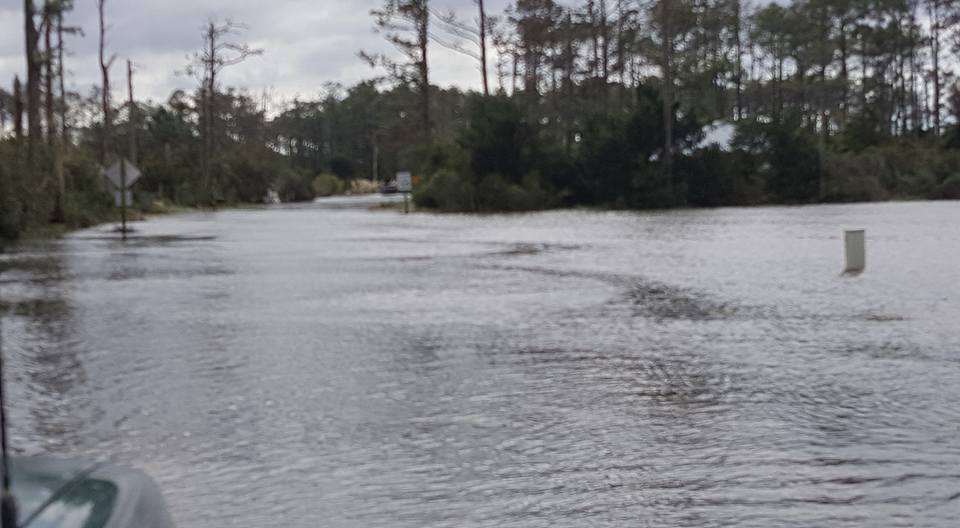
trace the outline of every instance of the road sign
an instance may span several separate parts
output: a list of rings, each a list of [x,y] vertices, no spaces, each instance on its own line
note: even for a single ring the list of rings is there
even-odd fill
[[[126,197],[125,203],[120,191],[114,191],[115,207],[121,207],[125,205],[133,205],[133,195],[131,190],[125,191]]]
[[[413,191],[412,176],[410,172],[398,172],[396,176],[397,186],[397,191],[403,193],[408,193]]]
[[[112,164],[104,173],[106,177],[113,185],[115,189],[121,189],[124,178],[128,190],[142,175],[139,169],[126,159],[122,159]],[[125,171],[125,175],[121,173]],[[120,166],[122,162],[123,167]]]

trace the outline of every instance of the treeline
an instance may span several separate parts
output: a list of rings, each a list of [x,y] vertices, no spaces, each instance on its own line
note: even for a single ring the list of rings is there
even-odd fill
[[[198,81],[194,90],[176,92],[159,104],[135,99],[135,67],[111,82],[115,59],[104,44],[109,15],[105,0],[98,0],[101,84],[90,94],[68,94],[64,88],[64,37],[77,30],[69,25],[70,1],[24,2],[27,75],[0,91],[0,228],[6,238],[47,222],[88,225],[112,215],[112,199],[100,176],[101,168],[121,156],[132,158],[145,172],[136,192],[142,208],[157,203],[200,205],[261,201],[271,190],[289,202],[345,189],[355,179],[389,180],[397,170],[412,170],[421,177],[415,198],[421,206],[448,211],[525,210],[557,206],[648,207],[704,206],[916,198],[960,198],[960,92],[952,69],[958,59],[960,3],[949,0],[797,0],[790,4],[750,4],[736,0],[584,0],[562,3],[551,0],[518,0],[503,13],[488,13],[482,0],[474,0],[474,15],[442,11],[427,0],[388,0],[372,13],[373,24],[398,52],[360,55],[384,75],[351,87],[325,84],[318,98],[276,102],[266,95],[222,86],[223,69],[262,52],[242,43],[242,25],[213,21],[204,26],[195,56],[184,70]],[[480,93],[438,88],[431,81],[432,54],[440,45],[477,64]],[[713,144],[704,141],[712,127],[731,135]]]
[[[410,60],[395,68],[412,79],[412,86],[429,86],[425,38],[476,58],[485,71],[485,30],[496,52],[490,91],[500,95],[470,101],[466,126],[423,169],[437,176],[418,194],[420,204],[450,210],[495,210],[582,204],[621,207],[703,206],[919,198],[960,198],[960,132],[960,95],[952,68],[960,50],[960,2],[937,0],[796,0],[788,5],[766,2],[752,4],[736,0],[581,1],[517,0],[502,16],[466,22],[434,10],[427,0],[388,0],[376,22]],[[704,145],[704,126],[719,123],[734,131],[732,139],[721,146]],[[423,125],[436,127],[439,117]]]

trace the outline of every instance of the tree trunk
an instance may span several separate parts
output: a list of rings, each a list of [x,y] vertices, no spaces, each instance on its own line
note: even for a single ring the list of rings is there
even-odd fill
[[[588,17],[590,25],[590,36],[592,43],[592,51],[593,59],[590,70],[591,71],[591,75],[594,79],[598,77],[598,73],[600,61],[600,49],[598,29],[597,18],[595,4],[595,0],[588,0],[587,5]]]
[[[627,58],[625,31],[626,25],[626,13],[624,7],[624,0],[617,0],[617,30],[616,53],[617,58],[616,67],[619,84],[619,103],[622,108],[626,99],[625,92],[625,88],[627,84],[625,77]]]
[[[418,65],[421,89],[421,116],[424,137],[428,145],[432,142],[432,127],[430,107],[430,90],[428,56],[429,30],[429,20],[430,16],[427,6],[427,0],[423,0],[423,8],[418,21],[418,43],[420,50],[420,59]]]
[[[44,68],[45,108],[46,138],[48,146],[52,148],[57,134],[58,127],[55,121],[55,108],[53,61],[54,54],[52,44],[53,24],[52,15],[50,11],[50,3],[45,5],[44,22],[44,43],[45,53]]]
[[[661,0],[661,31],[663,89],[662,87],[664,147],[663,158],[665,172],[668,179],[668,186],[671,199],[674,199],[673,178],[673,124],[674,120],[673,101],[673,78],[672,65],[673,37],[671,21],[671,12],[670,0]]]
[[[480,54],[481,64],[482,81],[483,93],[485,97],[489,96],[489,86],[487,62],[487,51],[486,20],[484,0],[477,0],[479,7]]]
[[[938,138],[941,134],[941,91],[942,93],[940,70],[940,47],[941,18],[939,2],[935,1],[930,3],[930,15],[932,35],[930,40],[933,84],[933,106],[932,110],[934,123],[934,133]]]
[[[574,38],[572,31],[572,16],[568,13],[565,21],[564,44],[563,77],[562,83],[563,101],[561,111],[563,118],[565,151],[569,154],[572,148],[574,137],[573,120],[574,122],[573,112],[575,107],[573,74],[575,69]]]
[[[743,68],[742,31],[742,4],[741,0],[735,0],[734,7],[735,25],[734,29],[735,35],[736,71],[735,79],[736,87],[736,104],[735,119],[739,121],[743,119]]]
[[[33,0],[24,0],[25,31],[25,48],[27,64],[26,109],[28,136],[28,160],[31,164],[35,158],[36,147],[42,139],[40,112],[41,59],[38,48],[39,44],[39,34],[36,24],[36,9]]]
[[[109,160],[109,155],[111,150],[112,132],[112,121],[110,95],[110,89],[109,70],[113,60],[112,56],[108,61],[105,56],[105,38],[106,30],[104,8],[105,0],[98,0],[99,20],[99,58],[100,62],[102,86],[101,91],[101,107],[103,115],[103,127],[101,140],[100,161],[102,165],[106,165]]]
[[[49,2],[45,9],[45,34],[46,62],[46,110],[47,140],[52,154],[53,170],[56,187],[54,206],[51,219],[55,222],[62,223],[65,219],[65,182],[63,161],[58,133],[59,127],[56,121],[55,104],[53,63],[54,57],[54,51],[52,47],[53,15],[50,10]]]
[[[61,134],[61,141],[64,146],[69,145],[70,141],[69,134],[69,126],[67,120],[67,110],[64,69],[64,46],[63,10],[62,9],[57,12],[57,30],[58,40],[57,53],[58,57],[57,61],[59,85],[59,103]]]
[[[609,32],[607,16],[607,9],[606,0],[600,0],[599,7],[599,32],[602,43],[600,56],[601,62],[601,67],[600,69],[603,82],[603,94],[605,99],[607,86],[609,75]]]
[[[14,80],[13,89],[14,106],[13,110],[14,114],[14,130],[17,143],[20,144],[23,138],[24,132],[23,122],[24,112],[22,85],[18,76],[15,76]]]
[[[214,147],[213,135],[214,131],[215,96],[216,70],[217,64],[216,49],[217,32],[214,24],[211,20],[208,27],[207,34],[208,53],[206,66],[206,85],[202,91],[202,98],[205,116],[204,120],[203,149],[204,157],[202,165],[202,188],[203,198],[209,204],[213,204],[212,167],[212,162]]]
[[[129,59],[127,62],[128,94],[128,125],[129,159],[135,166],[138,162],[137,143],[137,109],[134,98],[133,85],[133,67],[132,63]]]
[[[840,23],[839,30],[839,43],[841,74],[842,87],[841,88],[841,125],[845,125],[848,117],[849,85],[848,59],[847,42],[846,36],[847,28],[847,22],[844,18]]]

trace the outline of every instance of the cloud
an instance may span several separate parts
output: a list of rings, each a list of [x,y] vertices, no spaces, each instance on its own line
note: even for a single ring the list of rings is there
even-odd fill
[[[380,0],[170,0],[145,3],[141,0],[107,0],[108,52],[117,55],[117,62],[112,71],[115,86],[120,86],[126,60],[131,59],[137,66],[135,89],[139,98],[165,100],[173,89],[192,87],[195,80],[175,73],[185,68],[188,56],[202,44],[201,26],[212,17],[233,19],[250,27],[237,38],[265,50],[263,55],[226,70],[222,77],[223,85],[242,87],[254,92],[266,89],[282,97],[312,97],[321,91],[325,83],[336,82],[348,85],[376,75],[357,55],[360,50],[389,53],[393,51],[380,34],[373,32],[373,20],[368,12],[382,4]],[[81,26],[86,36],[69,36],[67,43],[69,54],[66,61],[69,89],[85,93],[99,83],[97,0],[76,0],[76,9],[68,15],[67,24]],[[0,1],[0,86],[9,86],[15,73],[24,77],[22,3],[11,0]],[[431,49],[432,82],[441,85],[478,89],[480,77],[473,60],[433,45]],[[434,5],[443,10],[455,9],[466,18],[474,18],[473,0],[434,0]],[[495,14],[506,6],[508,0],[488,0],[488,11]]]

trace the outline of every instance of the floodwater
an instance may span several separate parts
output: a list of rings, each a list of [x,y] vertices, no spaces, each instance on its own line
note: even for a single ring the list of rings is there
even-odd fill
[[[960,502],[960,202],[673,211],[656,213],[565,211],[496,216],[404,214],[368,210],[363,202],[340,200],[301,206],[169,216],[138,225],[138,237],[122,244],[103,227],[55,241],[25,243],[0,256],[4,350],[7,355],[14,446],[17,450],[107,457],[144,468],[158,479],[180,527],[275,526],[298,527],[580,527],[956,526]],[[843,277],[842,231],[854,227],[868,230],[868,271],[859,277]]]

